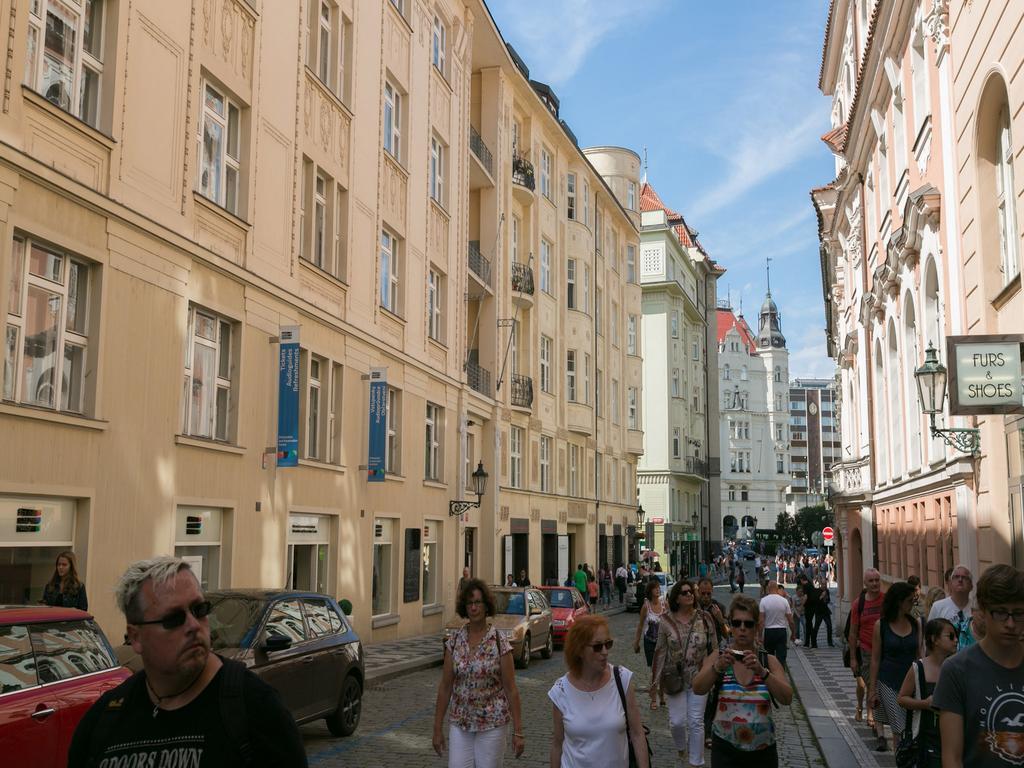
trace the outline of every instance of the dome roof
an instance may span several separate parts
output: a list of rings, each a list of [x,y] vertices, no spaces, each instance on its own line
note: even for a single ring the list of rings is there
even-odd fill
[[[758,337],[757,342],[759,348],[786,348],[786,342],[781,330],[778,307],[774,301],[769,290],[761,307]]]

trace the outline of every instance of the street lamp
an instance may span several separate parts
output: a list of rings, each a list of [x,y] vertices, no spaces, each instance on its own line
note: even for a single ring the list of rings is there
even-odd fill
[[[474,502],[466,500],[449,500],[449,517],[460,515],[472,508],[479,508],[486,489],[486,483],[489,476],[483,467],[482,461],[480,461],[477,468],[471,475],[473,482],[473,487],[478,499]]]
[[[643,529],[645,516],[645,511],[642,506],[638,504],[636,512],[637,520],[637,525],[638,529]]]
[[[935,415],[943,412],[947,382],[947,369],[938,361],[938,353],[930,341],[924,362],[914,373],[917,385],[920,406],[922,412],[930,416],[930,432],[932,437],[940,437],[950,446],[964,453],[976,453],[980,447],[980,431],[975,428],[964,428],[944,429],[936,428]]]

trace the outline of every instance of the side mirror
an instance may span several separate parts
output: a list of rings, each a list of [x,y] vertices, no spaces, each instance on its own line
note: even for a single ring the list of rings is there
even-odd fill
[[[282,635],[269,635],[266,639],[260,649],[267,653],[272,653],[290,648],[292,642],[289,637]]]

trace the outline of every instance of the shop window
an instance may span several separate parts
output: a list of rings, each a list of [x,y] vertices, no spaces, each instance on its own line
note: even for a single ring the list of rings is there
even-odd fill
[[[425,521],[422,545],[422,601],[424,606],[440,604],[441,600],[441,565],[438,532],[442,524],[438,521]]]
[[[44,588],[53,575],[57,556],[65,550],[75,551],[74,545],[77,513],[76,500],[51,497],[30,497],[0,496],[0,604],[36,604],[42,599]],[[76,550],[80,578],[84,578],[85,566],[82,553]]]
[[[221,576],[222,536],[226,511],[221,509],[191,506],[179,506],[175,513],[175,543],[174,554],[188,562],[203,591],[221,588]]]
[[[392,612],[393,573],[394,568],[393,545],[393,519],[377,518],[374,522],[373,563],[372,584],[372,614],[376,616],[385,615]]]

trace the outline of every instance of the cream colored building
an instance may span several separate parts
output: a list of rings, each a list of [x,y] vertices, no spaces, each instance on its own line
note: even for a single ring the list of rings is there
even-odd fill
[[[527,520],[537,550],[542,529],[572,536],[573,556],[594,561],[602,523],[610,533],[636,505],[629,490],[641,435],[593,420],[590,408],[564,399],[565,339],[585,338],[626,386],[640,387],[640,371],[586,334],[593,315],[564,309],[564,259],[596,257],[588,227],[566,223],[565,174],[574,170],[590,190],[585,204],[624,249],[637,238],[634,223],[518,69],[480,0],[279,3],[256,0],[207,0],[195,3],[40,1],[10,7],[6,83],[0,116],[0,316],[5,318],[5,361],[0,423],[8,448],[0,465],[0,601],[36,601],[59,550],[74,549],[97,616],[114,638],[121,633],[110,590],[127,562],[171,550],[193,559],[205,586],[291,586],[321,590],[353,601],[355,625],[367,642],[437,630],[452,613],[455,583],[465,562],[488,581],[500,579],[502,540],[516,520]],[[298,467],[276,467],[279,339],[286,326],[300,326]],[[540,377],[540,333],[558,341],[558,358],[548,361],[558,389],[524,404],[524,382],[501,370],[510,318],[519,320],[518,375]],[[368,482],[369,372],[386,368],[386,473],[382,482]],[[513,115],[536,158],[548,152],[547,195],[518,189],[511,179]],[[549,296],[512,290],[513,262],[525,263],[549,237],[555,288]],[[606,322],[632,305],[622,266],[610,256],[594,267],[592,290],[603,295]],[[448,516],[448,500],[469,497],[467,476],[480,460],[491,477],[481,508],[462,519]],[[534,446],[542,433],[550,436],[550,490],[542,494]],[[615,490],[588,493],[597,454],[617,473]],[[575,489],[565,471],[568,445],[578,446]],[[517,252],[508,231],[514,215],[524,226]],[[479,367],[489,367],[495,384],[483,393]],[[518,457],[507,436],[514,425],[522,429]],[[482,256],[492,261],[488,280],[474,270]],[[539,556],[529,565],[535,581],[541,577]]]

